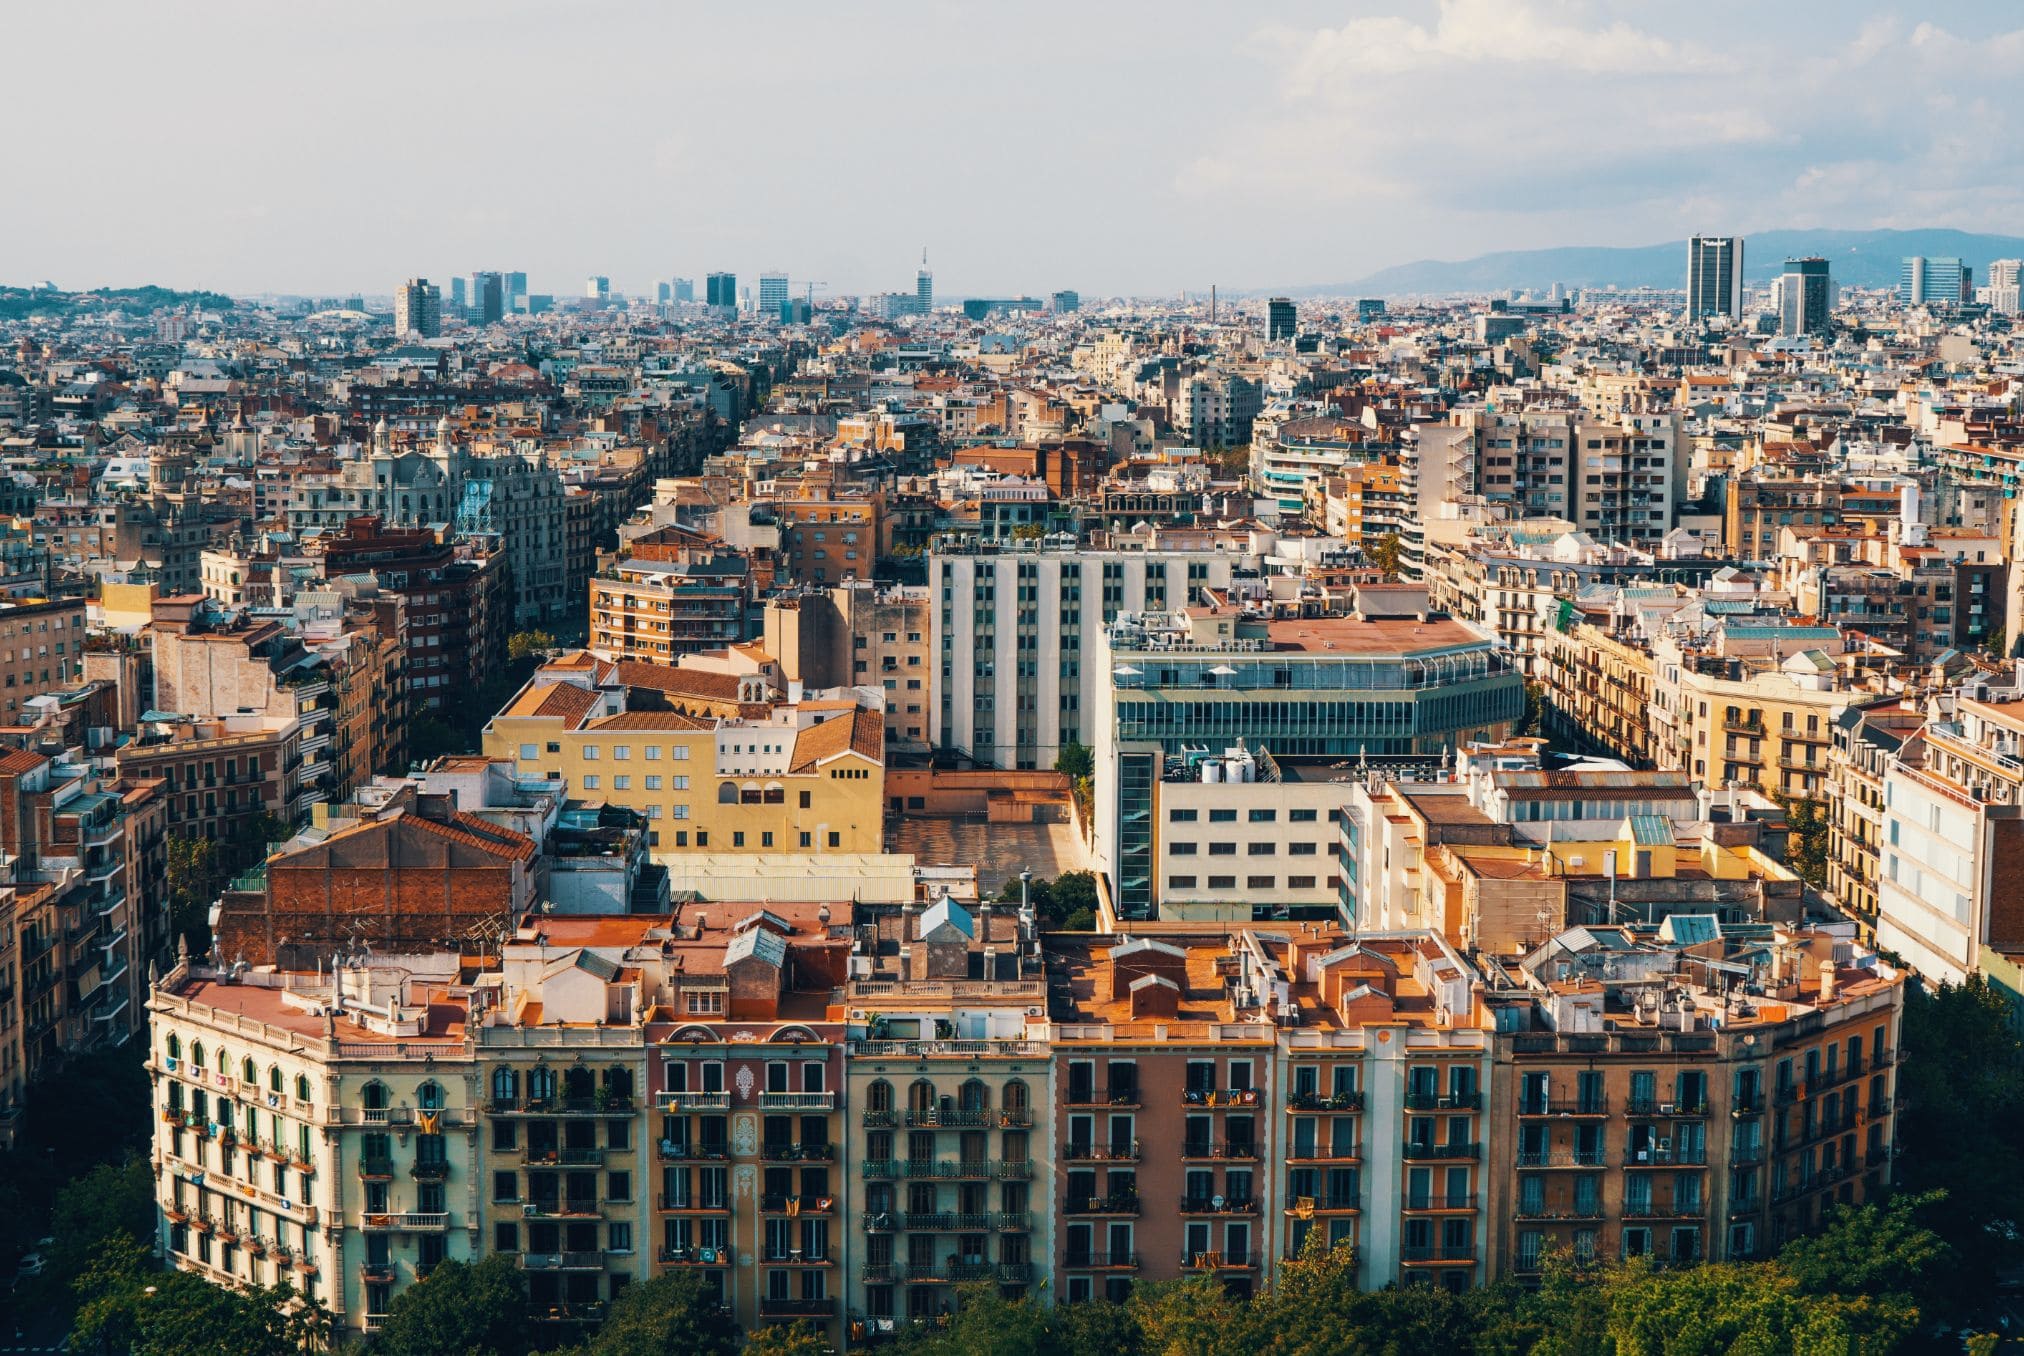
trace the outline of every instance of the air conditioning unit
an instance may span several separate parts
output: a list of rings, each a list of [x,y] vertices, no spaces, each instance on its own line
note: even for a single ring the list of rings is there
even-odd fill
[[[1667,1116],[1674,1114],[1676,1104],[1670,1102],[1660,1103],[1660,1113]]]

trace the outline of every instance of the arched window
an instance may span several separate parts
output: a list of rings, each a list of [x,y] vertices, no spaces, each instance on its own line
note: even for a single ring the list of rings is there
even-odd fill
[[[310,1081],[306,1075],[298,1074],[296,1081],[296,1088],[295,1095],[297,1099],[306,1102],[312,1101]]]
[[[717,801],[721,804],[737,804],[739,799],[738,787],[735,783],[727,781],[720,784]]]
[[[512,1103],[517,1097],[517,1076],[513,1069],[506,1067],[497,1067],[493,1072],[491,1079],[491,1098],[496,1103]]]
[[[1029,1089],[1023,1081],[1013,1080],[1007,1083],[1002,1090],[1002,1107],[1008,1111],[1024,1112],[1029,1108]]]
[[[544,1065],[539,1065],[528,1071],[526,1083],[529,1102],[543,1102],[554,1099],[556,1093],[556,1076],[553,1070]]]
[[[369,1111],[386,1110],[390,1104],[390,1095],[386,1086],[376,1080],[366,1083],[361,1090],[361,1106]]]
[[[200,1088],[192,1091],[192,1113],[198,1121],[208,1121],[208,1094]]]
[[[784,804],[784,788],[779,782],[769,782],[763,789],[763,804]]]
[[[563,1077],[563,1095],[567,1101],[588,1101],[593,1097],[595,1088],[595,1077],[593,1071],[585,1066],[577,1065],[565,1070]]]
[[[278,1097],[284,1090],[284,1075],[278,1066],[270,1066],[268,1082],[270,1092]]]
[[[418,1109],[426,1111],[437,1111],[443,1108],[445,1099],[442,1087],[432,1080],[421,1085],[416,1092],[416,1105]]]
[[[165,1047],[167,1055],[172,1060],[181,1058],[181,1043],[177,1035],[170,1033],[167,1038]]]
[[[241,1081],[251,1084],[258,1084],[258,1073],[255,1061],[248,1055],[242,1060],[241,1073]]]
[[[201,1071],[206,1066],[206,1053],[201,1041],[193,1043],[191,1059],[193,1067]]]
[[[914,1081],[910,1086],[908,1097],[908,1110],[915,1112],[931,1112],[938,1106],[936,1089],[931,1082],[923,1079]]]
[[[959,1089],[959,1107],[967,1111],[982,1111],[988,1106],[988,1091],[981,1080],[971,1079],[964,1082]]]
[[[633,1095],[634,1083],[632,1071],[624,1065],[614,1065],[606,1068],[603,1077],[604,1085],[607,1092],[613,1099],[628,1099]]]
[[[893,1087],[886,1081],[882,1079],[872,1082],[867,1091],[869,1109],[878,1112],[890,1112],[893,1108]]]

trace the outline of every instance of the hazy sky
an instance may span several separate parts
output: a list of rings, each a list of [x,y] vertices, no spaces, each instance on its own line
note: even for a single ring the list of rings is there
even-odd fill
[[[943,296],[1077,288],[1090,295],[1341,282],[1405,259],[1557,244],[1647,244],[1700,230],[1888,226],[2024,231],[2024,7],[2007,3],[1619,4],[1518,0],[1031,4],[552,3],[337,0],[327,3],[22,3],[0,18],[0,118],[10,130],[0,207],[0,281],[383,293],[407,275],[525,268],[533,290],[573,294],[593,271],[634,292],[668,275],[779,268],[845,292],[908,288],[924,244]]]

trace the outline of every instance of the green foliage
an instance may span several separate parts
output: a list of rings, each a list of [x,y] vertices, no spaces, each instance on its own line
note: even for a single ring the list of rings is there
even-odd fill
[[[1826,886],[1831,834],[1829,815],[1825,802],[1793,796],[1780,796],[1779,803],[1786,813],[1789,834],[1787,863],[1801,879],[1818,888]]]
[[[145,1245],[117,1235],[103,1243],[76,1282],[79,1304],[70,1339],[72,1349],[130,1353],[134,1356],[212,1356],[225,1351],[240,1356],[287,1356],[325,1349],[329,1315],[286,1287],[240,1292],[213,1285],[192,1273],[156,1270]]]
[[[772,1324],[760,1328],[749,1337],[743,1348],[744,1356],[824,1356],[832,1349],[822,1330],[809,1322],[797,1321],[792,1323]]]
[[[509,661],[517,665],[531,660],[537,663],[556,647],[556,640],[552,634],[541,630],[515,632],[509,637],[507,650]]]
[[[1902,1039],[1908,1057],[1898,1072],[1900,1155],[1895,1164],[1901,1187],[1920,1195],[1917,1218],[1955,1248],[1954,1264],[1945,1269],[1942,1295],[1952,1309],[1976,1303],[1992,1292],[1998,1276],[2024,1260],[2016,1203],[2024,1198],[2024,1063],[2010,1003],[1978,975],[1961,985],[1907,986]]]
[[[627,1287],[612,1304],[605,1324],[582,1350],[586,1356],[659,1356],[678,1351],[688,1356],[730,1356],[738,1349],[736,1325],[694,1273],[672,1272]]]
[[[102,1164],[58,1189],[50,1233],[54,1241],[47,1258],[47,1276],[66,1287],[86,1270],[91,1260],[108,1239],[123,1238],[145,1246],[154,1240],[157,1217],[153,1174],[146,1159],[135,1158],[119,1166]]]
[[[1061,746],[1053,766],[1054,771],[1064,773],[1073,778],[1081,778],[1093,776],[1094,756],[1090,746],[1076,742],[1071,742]]]
[[[235,308],[234,300],[222,294],[204,291],[186,292],[149,285],[141,287],[74,292],[48,289],[0,287],[0,319],[17,319],[33,315],[63,315],[109,311],[145,315],[161,309],[176,309],[193,303],[204,310],[226,312]]]
[[[1402,543],[1398,533],[1387,533],[1375,542],[1367,546],[1364,553],[1370,564],[1381,570],[1387,580],[1396,580],[1399,576]]]
[[[1030,1299],[1006,1300],[993,1285],[981,1284],[962,1287],[954,1312],[934,1322],[918,1326],[907,1333],[898,1347],[907,1356],[1020,1356],[1046,1350],[1047,1312]]]
[[[1093,926],[1098,894],[1094,874],[1088,871],[1070,871],[1050,881],[1035,877],[1028,888],[1028,896],[1043,927],[1052,930],[1087,930]],[[1022,887],[1018,877],[1007,880],[999,895],[999,902],[1017,904],[1021,901]],[[1079,914],[1088,914],[1088,921],[1080,927],[1073,921]]]
[[[375,1342],[374,1351],[389,1356],[515,1356],[528,1350],[528,1295],[525,1278],[509,1255],[494,1252],[473,1265],[450,1259],[437,1264],[428,1275],[395,1295],[387,1312],[387,1320]]]
[[[211,839],[190,835],[172,835],[167,842],[167,881],[169,889],[172,925],[187,944],[192,957],[208,953],[211,938],[208,920],[209,907],[229,879],[217,842]]]

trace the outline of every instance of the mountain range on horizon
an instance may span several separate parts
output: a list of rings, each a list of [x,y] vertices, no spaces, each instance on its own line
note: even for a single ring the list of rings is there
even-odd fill
[[[1387,297],[1494,292],[1517,288],[1543,290],[1557,282],[1566,287],[1685,287],[1687,240],[1632,247],[1572,246],[1493,252],[1462,260],[1421,260],[1388,267],[1351,282],[1271,289],[1269,294],[1296,297],[1335,296]],[[1897,284],[1902,259],[1907,256],[1958,257],[1974,267],[1978,284],[1992,259],[2024,257],[2024,237],[1966,232],[1948,227],[1905,230],[1776,230],[1744,235],[1745,281],[1761,284],[1780,273],[1785,259],[1816,254],[1829,260],[1835,281],[1847,287],[1883,287]]]

